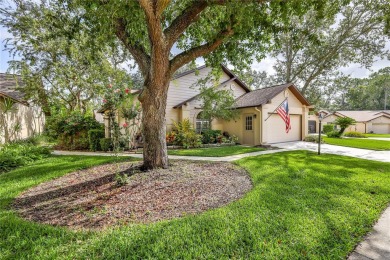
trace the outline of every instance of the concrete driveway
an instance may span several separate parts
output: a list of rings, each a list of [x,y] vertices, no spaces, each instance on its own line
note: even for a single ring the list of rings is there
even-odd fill
[[[377,151],[362,149],[348,147],[338,146],[326,144],[321,144],[321,153],[326,153],[340,155],[348,156],[365,159],[378,161],[385,162],[390,162],[390,151]],[[284,149],[285,150],[307,150],[317,152],[318,148],[318,144],[308,142],[296,141],[298,142],[294,142],[276,143],[271,145],[277,147]]]

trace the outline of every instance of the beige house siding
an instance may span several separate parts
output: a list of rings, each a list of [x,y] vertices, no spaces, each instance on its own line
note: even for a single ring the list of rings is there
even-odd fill
[[[258,145],[286,141],[296,141],[301,140],[307,135],[308,131],[309,107],[303,104],[309,105],[307,101],[302,97],[293,85],[286,86],[282,85],[272,87],[284,87],[282,92],[273,97],[276,93],[268,96],[253,96],[248,99],[255,98],[252,103],[248,103],[248,107],[242,106],[239,109],[239,115],[236,119],[228,121],[215,119],[211,122],[211,128],[215,130],[220,130],[229,134],[237,136],[239,143],[249,145]],[[171,81],[168,92],[166,112],[166,123],[168,132],[172,130],[173,122],[178,122],[188,118],[195,128],[197,115],[202,111],[202,101],[196,97],[199,93],[199,88],[195,85],[199,79],[205,78],[209,73],[212,70],[206,67],[199,70],[198,73],[193,72]],[[236,82],[228,72],[224,72],[219,79],[219,88],[230,89],[235,99],[237,99],[249,91],[246,87]],[[289,111],[291,118],[291,129],[289,133],[285,133],[285,123],[277,114],[273,112],[284,100],[288,95],[289,107]],[[261,98],[273,98],[266,105]],[[246,129],[247,122],[252,122],[252,129]],[[119,115],[118,120],[120,125],[124,123],[123,119]],[[270,120],[264,120],[271,114]],[[248,96],[244,96],[243,99],[248,98]]]
[[[251,108],[247,108],[239,109],[240,113],[239,117],[234,120],[228,121],[226,121],[222,123],[223,127],[223,130],[227,132],[231,135],[234,135],[238,137],[238,142],[242,144],[255,145],[260,145],[261,143],[260,137],[261,135],[261,110],[257,110],[256,108],[252,107]],[[246,143],[244,142],[245,128],[245,116],[247,115],[256,115],[256,118],[253,118],[253,125],[254,131],[253,135],[254,143]]]
[[[300,140],[306,136],[308,130],[307,121],[309,108],[303,105],[290,90],[279,94],[272,99],[269,104],[266,104],[261,107],[240,108],[240,117],[229,122],[223,122],[223,130],[232,135],[237,135],[239,143],[251,145],[258,145],[270,143],[270,140],[274,140],[283,141],[283,138],[279,139],[280,135],[281,135],[287,138],[284,140],[292,140],[290,141]],[[287,135],[285,132],[285,125],[282,119],[277,114],[273,114],[268,120],[267,118],[283,101],[285,99],[285,95],[289,95],[289,108],[292,122],[292,129]],[[248,143],[244,140],[252,140],[246,136],[251,131],[245,131],[245,117],[253,115],[253,143]]]
[[[284,140],[291,141],[292,139],[297,140],[301,140],[307,135],[308,129],[308,107],[304,106],[288,88],[284,91],[276,96],[267,104],[263,105],[262,110],[262,116],[263,114],[262,123],[265,125],[262,127],[263,131],[261,138],[261,143],[263,144],[270,143],[271,140],[278,140],[282,141]],[[266,118],[282,103],[286,96],[288,96],[289,112],[291,116],[291,124],[292,130],[287,134],[282,132],[286,131],[282,128],[281,128],[278,121],[280,121],[284,124],[282,120],[279,116],[273,115],[268,119]],[[294,127],[298,127],[294,124],[300,124],[298,129],[293,129]],[[272,126],[272,124],[277,124],[277,128]]]
[[[19,123],[21,127],[20,131],[16,132],[13,136],[10,136],[11,140],[24,139],[43,132],[44,128],[45,121],[45,117],[42,111],[39,107],[31,105],[32,106],[28,106],[18,103],[14,103],[14,111],[7,113],[7,122],[9,127],[18,123]],[[1,132],[0,128],[0,142],[3,143],[5,142],[4,132]],[[0,113],[4,113],[0,109]]]
[[[201,100],[197,99],[191,101],[179,108],[172,108],[175,106],[199,94],[199,88],[193,85],[200,79],[205,78],[212,69],[204,68],[200,70],[197,76],[195,72],[174,80],[170,84],[168,95],[166,113],[167,127],[167,131],[172,130],[172,121],[181,121],[187,118],[195,127],[196,123],[196,118],[201,110],[202,104]],[[244,89],[235,82],[231,81],[221,88],[225,89],[230,89],[234,97],[236,98],[246,93]],[[223,130],[223,123],[219,120],[213,120],[211,127],[216,130]],[[224,71],[219,80],[219,84],[231,79]]]
[[[346,132],[354,131],[362,133],[366,133],[366,124],[368,123],[360,122],[356,122],[355,124],[348,127],[345,131]]]
[[[384,117],[386,116],[382,116],[380,117],[379,117],[370,121],[367,126],[368,133],[372,131],[373,133],[384,134],[389,134],[390,132],[390,118]]]

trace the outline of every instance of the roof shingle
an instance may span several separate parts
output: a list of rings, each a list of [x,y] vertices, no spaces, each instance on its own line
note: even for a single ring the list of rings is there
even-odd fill
[[[349,117],[354,119],[358,122],[367,122],[372,120],[376,118],[381,116],[390,117],[390,110],[363,110],[359,111],[335,111],[334,114],[339,114],[343,116]]]
[[[17,76],[10,74],[0,73],[0,95],[8,97],[18,102],[25,104],[28,102],[24,100],[24,94],[16,89],[19,84],[20,87],[21,83],[21,80],[19,76]]]
[[[309,106],[309,102],[304,98],[292,83],[285,83],[287,84],[277,85],[273,86],[255,90],[245,94],[236,99],[235,108],[255,107],[260,106],[268,102],[277,95],[283,91],[288,88],[293,92],[302,103]]]

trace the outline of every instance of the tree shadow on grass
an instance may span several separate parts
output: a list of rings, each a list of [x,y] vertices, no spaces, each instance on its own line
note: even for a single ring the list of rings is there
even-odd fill
[[[85,233],[78,233],[83,246],[78,245],[75,233],[40,225],[32,225],[16,218],[6,223],[0,223],[0,230],[6,226],[11,225],[6,233],[10,234],[28,232],[27,236],[31,243],[24,246],[19,256],[24,257],[33,255],[51,257],[57,256],[52,251],[46,255],[41,239],[42,235],[47,237],[53,247],[66,248],[71,252],[77,252],[77,258],[97,258],[114,259],[139,258],[231,258],[288,259],[323,258],[332,259],[345,258],[359,240],[364,235],[386,205],[390,197],[390,185],[388,164],[344,157],[328,155],[317,157],[311,153],[289,152],[276,155],[246,158],[240,161],[251,173],[254,185],[253,189],[242,199],[222,208],[209,211],[202,214],[148,225],[126,226],[101,233],[91,233],[87,240]],[[6,247],[10,249],[17,248],[18,242],[16,238]],[[373,194],[369,192],[376,184],[379,192]],[[374,179],[375,185],[365,180]],[[364,175],[363,181],[359,176]]]

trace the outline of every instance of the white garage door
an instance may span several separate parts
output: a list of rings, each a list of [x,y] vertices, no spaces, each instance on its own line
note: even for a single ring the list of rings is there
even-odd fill
[[[382,134],[389,134],[390,132],[390,124],[384,124],[386,123],[382,124],[378,123],[377,124],[373,123],[372,127],[372,131],[375,133]]]
[[[279,115],[274,114],[263,124],[267,129],[267,135],[264,141],[268,143],[286,142],[293,141],[297,141],[301,140],[301,133],[302,135],[301,128],[302,127],[301,120],[301,115],[290,115],[291,126],[291,130],[286,134],[285,127],[285,123]]]

